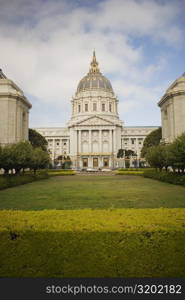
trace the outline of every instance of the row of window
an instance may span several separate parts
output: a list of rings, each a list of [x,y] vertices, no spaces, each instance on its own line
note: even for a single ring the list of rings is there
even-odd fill
[[[102,103],[101,107],[101,111],[104,112],[105,112],[105,107],[106,109],[105,104],[106,103]],[[93,111],[97,111],[97,103],[93,103]],[[85,112],[88,112],[89,110],[88,103],[85,103]],[[113,104],[109,103],[109,112],[112,112],[112,105]],[[78,113],[82,112],[81,111],[81,106],[79,103],[78,108]]]
[[[134,145],[136,141],[136,138],[131,138],[131,144]],[[138,139],[138,144],[140,144],[141,145],[143,141],[143,139],[141,138]],[[129,141],[128,139],[124,139],[124,143],[126,146]]]

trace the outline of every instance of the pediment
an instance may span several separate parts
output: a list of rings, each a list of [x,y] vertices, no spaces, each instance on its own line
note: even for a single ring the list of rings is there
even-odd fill
[[[115,125],[113,121],[110,121],[98,116],[93,116],[91,117],[90,117],[84,120],[80,121],[77,123],[75,124],[78,125],[86,126],[95,125]]]

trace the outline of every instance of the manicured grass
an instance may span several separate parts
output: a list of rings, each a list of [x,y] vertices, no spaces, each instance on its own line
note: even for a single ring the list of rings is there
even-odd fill
[[[0,191],[0,209],[40,210],[45,209],[78,209],[91,208],[95,209],[114,208],[154,208],[165,207],[172,208],[185,207],[185,187],[173,185],[146,178],[139,176],[77,176],[70,176],[54,177],[44,181],[40,181],[17,187]]]
[[[81,210],[63,211],[47,210],[38,212],[34,211],[9,211],[5,210],[0,212],[0,238],[1,242],[0,251],[0,276],[3,277],[184,277],[185,273],[185,209],[172,209],[162,208],[160,209],[133,209]]]

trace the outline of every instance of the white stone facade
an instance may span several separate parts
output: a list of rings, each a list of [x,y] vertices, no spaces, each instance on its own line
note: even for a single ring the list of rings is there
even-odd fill
[[[22,140],[28,140],[28,133],[29,111],[31,105],[26,98],[21,90],[13,81],[9,79],[3,74],[2,70],[0,70],[0,144],[3,145],[10,144],[18,142]]]
[[[123,160],[117,159],[117,154],[119,149],[124,149],[133,150],[137,155],[138,160],[140,157],[140,152],[145,138],[149,133],[158,127],[125,127],[119,118],[118,111],[118,100],[114,93],[111,84],[108,79],[101,74],[99,70],[94,52],[89,72],[80,82],[75,95],[72,99],[72,116],[66,128],[34,128],[48,140],[48,148],[50,151],[52,160],[57,159],[59,155],[69,156],[73,163],[73,167],[77,169],[90,168],[115,168],[119,166],[123,166]]]
[[[161,110],[162,132],[162,139],[164,143],[169,143],[173,142],[175,138],[182,134],[185,130],[185,72],[181,77],[176,80],[175,81],[167,90],[165,94],[161,99],[158,104],[160,106]]]

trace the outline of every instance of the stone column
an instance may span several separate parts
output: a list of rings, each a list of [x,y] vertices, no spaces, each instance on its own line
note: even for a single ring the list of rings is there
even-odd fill
[[[75,135],[76,149],[76,167],[78,168],[79,167],[78,158],[78,130],[75,130]]]
[[[113,151],[112,146],[112,130],[109,130],[109,152],[113,153],[111,152],[113,152],[112,149]]]
[[[113,133],[114,148],[113,147],[114,150],[112,151],[116,152],[116,130],[114,128]]]
[[[136,158],[136,163],[137,161],[136,166],[137,167],[139,167],[138,155],[139,153],[139,141],[137,136],[136,138],[136,148],[135,146],[136,151],[135,151],[137,155]]]
[[[93,131],[89,130],[89,151],[91,154],[92,150],[92,132]]]
[[[53,141],[52,152],[52,159],[54,162],[55,154],[55,139],[53,137]]]
[[[102,153],[102,131],[100,128],[99,133],[99,152]]]
[[[70,139],[68,139],[67,142],[67,151],[70,156]]]
[[[81,130],[79,130],[79,137],[78,135],[79,141],[78,139],[79,147],[79,155],[81,152]]]

